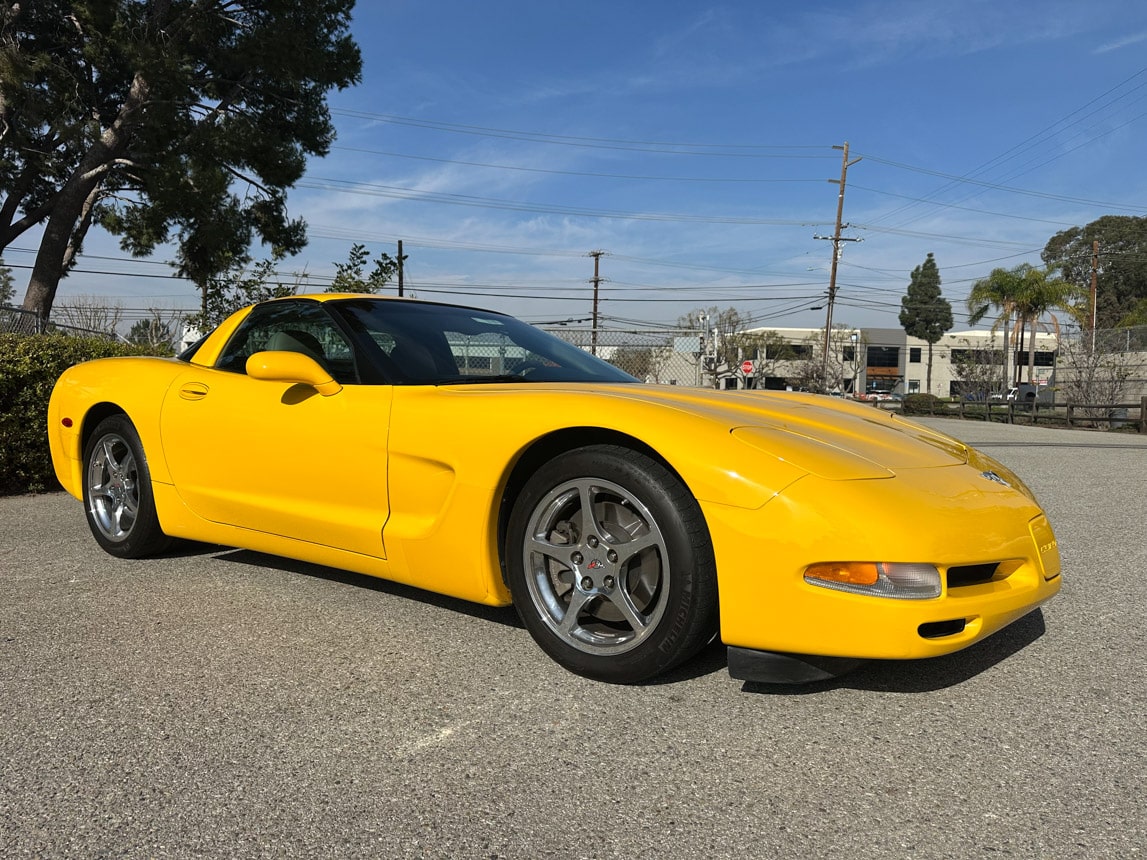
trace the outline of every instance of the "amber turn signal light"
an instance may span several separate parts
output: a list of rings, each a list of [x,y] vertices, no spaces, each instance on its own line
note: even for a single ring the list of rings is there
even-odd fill
[[[846,562],[842,563],[824,563],[811,565],[805,572],[805,578],[823,580],[829,582],[871,586],[877,584],[879,573],[876,563]]]

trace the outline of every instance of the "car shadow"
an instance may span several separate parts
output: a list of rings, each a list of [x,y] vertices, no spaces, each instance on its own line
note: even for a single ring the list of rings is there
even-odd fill
[[[640,687],[653,687],[670,685],[692,680],[716,673],[727,668],[727,655],[726,646],[718,639],[714,639],[697,654],[676,667],[655,677],[631,686]]]
[[[513,607],[492,607],[442,595],[392,581],[339,569],[248,550],[181,540],[177,540],[159,557],[186,557],[210,555],[224,562],[280,571],[338,583],[394,596],[519,629],[525,630]],[[684,664],[636,686],[659,686],[679,683],[715,673],[727,668],[726,647],[716,639]]]
[[[804,685],[743,683],[742,692],[773,695],[813,694],[835,689],[844,689],[911,694],[932,692],[958,685],[1003,662],[1043,636],[1046,628],[1042,610],[1038,608],[995,634],[959,652],[939,657],[915,660],[876,660],[865,663],[850,673],[828,680]]]
[[[916,660],[872,660],[844,675],[828,680],[804,684],[773,684],[747,681],[742,683],[742,692],[763,695],[809,695],[837,689],[900,693],[926,693],[958,685],[1004,661],[1044,635],[1046,629],[1042,609],[1037,609],[992,636],[964,650],[946,656]],[[439,594],[392,581],[325,566],[247,550],[179,540],[162,555],[168,557],[212,555],[221,561],[296,574],[387,594],[518,629],[524,628],[513,607],[491,607]],[[652,687],[671,685],[693,680],[725,670],[728,664],[726,647],[719,638],[713,640],[695,656],[669,671],[633,686]]]
[[[511,627],[523,628],[513,607],[493,607],[439,594],[392,581],[339,569],[248,550],[211,546],[206,549],[220,561],[254,567],[267,568],[373,591],[433,606]],[[201,554],[192,548],[188,554]]]

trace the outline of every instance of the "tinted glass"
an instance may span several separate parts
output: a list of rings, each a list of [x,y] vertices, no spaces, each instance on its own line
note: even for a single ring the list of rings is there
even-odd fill
[[[470,308],[395,300],[349,300],[326,303],[380,365],[383,376],[399,384],[448,384],[494,382],[636,382],[634,378],[594,356],[551,335],[508,316]]]
[[[333,378],[343,384],[353,384],[359,381],[354,354],[349,342],[330,316],[319,303],[311,301],[281,301],[257,306],[235,331],[216,363],[217,368],[245,374],[246,360],[256,352],[267,350],[283,350],[303,353],[314,359],[330,372]]]

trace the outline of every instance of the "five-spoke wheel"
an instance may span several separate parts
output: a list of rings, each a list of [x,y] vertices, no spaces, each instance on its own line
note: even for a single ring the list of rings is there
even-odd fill
[[[660,463],[643,454],[614,446],[592,446],[571,451],[545,464],[527,482],[514,507],[508,531],[507,566],[511,589],[521,618],[539,644],[561,664],[580,674],[621,683],[632,683],[652,677],[695,653],[716,630],[716,590],[711,546],[698,505],[679,480]]]
[[[148,467],[137,432],[125,415],[113,415],[98,424],[86,445],[84,457],[83,494],[88,523],[97,542],[109,553],[126,558],[136,558],[162,551],[169,541],[160,528],[154,505]]]

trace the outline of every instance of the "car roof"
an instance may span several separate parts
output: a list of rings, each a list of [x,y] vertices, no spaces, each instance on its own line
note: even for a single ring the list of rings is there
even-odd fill
[[[374,301],[397,302],[432,307],[453,308],[499,316],[511,316],[503,312],[481,307],[448,302],[440,302],[404,296],[351,292],[339,292],[325,293],[306,293],[279,297],[256,303],[262,304],[295,300],[309,300],[322,303],[336,301]]]

